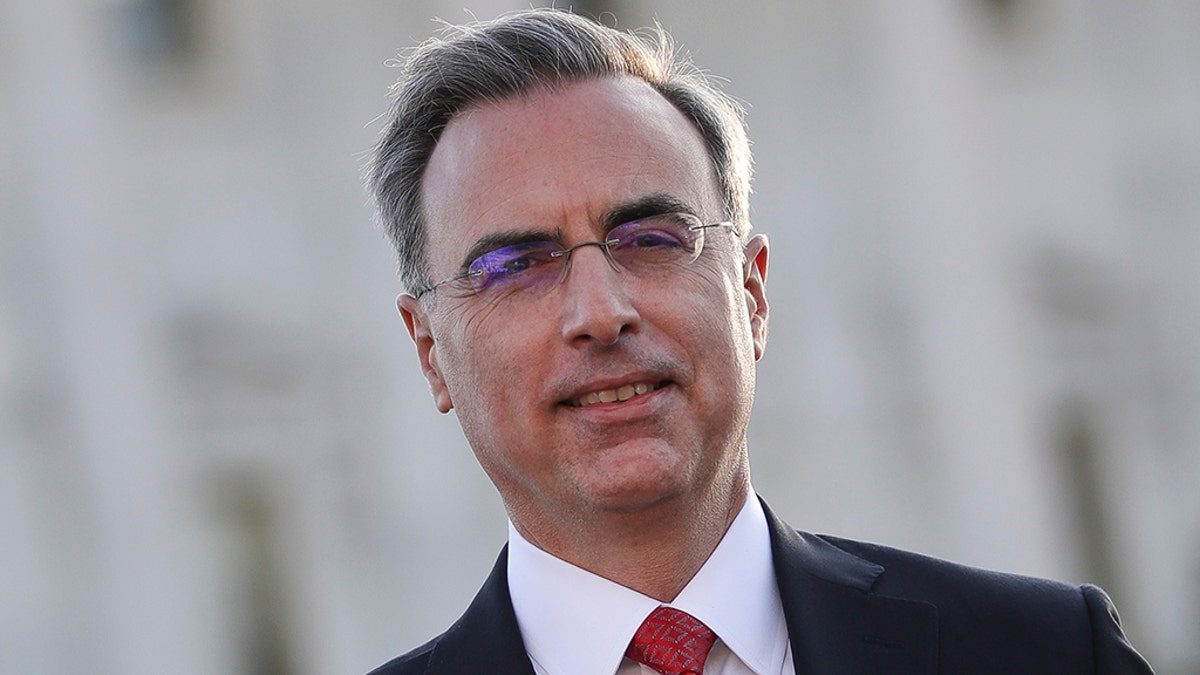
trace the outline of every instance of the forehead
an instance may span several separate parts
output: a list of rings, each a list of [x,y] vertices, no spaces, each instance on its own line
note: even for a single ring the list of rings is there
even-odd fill
[[[691,121],[644,81],[628,76],[579,82],[537,90],[524,96],[468,108],[454,117],[444,130],[426,168],[421,190],[428,231],[431,271],[460,263],[453,257],[490,232],[521,229],[569,232],[583,226],[595,227],[606,211],[657,193],[671,195],[706,216],[719,217],[721,199],[716,174],[701,135]]]

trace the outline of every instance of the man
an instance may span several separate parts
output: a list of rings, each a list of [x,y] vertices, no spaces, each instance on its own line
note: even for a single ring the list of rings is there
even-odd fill
[[[695,70],[676,61],[663,34],[653,43],[559,11],[534,10],[454,29],[414,51],[369,177],[384,224],[397,246],[407,293],[397,301],[439,411],[456,410],[465,436],[503,499],[511,523],[509,544],[464,617],[439,638],[377,669],[376,673],[508,673],[566,675],[656,673],[1145,673],[1151,670],[1125,640],[1108,598],[1098,589],[985,572],[886,548],[796,532],[776,518],[751,489],[746,437],[756,370],[767,340],[767,239],[748,232],[750,157],[740,108]]]

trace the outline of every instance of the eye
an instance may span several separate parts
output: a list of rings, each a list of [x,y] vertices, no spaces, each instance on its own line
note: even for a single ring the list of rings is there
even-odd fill
[[[536,263],[527,255],[520,256],[504,260],[500,267],[495,272],[496,274],[507,275],[511,275],[519,273],[527,269]]]
[[[678,237],[666,232],[659,230],[638,231],[633,237],[622,238],[621,242],[629,246],[640,248],[650,248],[667,246],[670,247],[676,247],[682,245]]]
[[[560,247],[556,244],[544,241],[536,241],[506,246],[487,253],[474,260],[468,270],[473,284],[477,290],[485,290],[498,287],[520,286],[537,283],[541,277],[547,274],[554,275],[555,259],[549,254]]]
[[[664,214],[626,223],[615,228],[609,233],[609,237],[619,240],[617,248],[646,251],[653,250],[665,251],[692,248],[697,234],[689,228],[691,224],[684,214]]]

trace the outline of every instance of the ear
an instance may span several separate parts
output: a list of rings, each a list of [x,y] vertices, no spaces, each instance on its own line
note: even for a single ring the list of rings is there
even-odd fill
[[[743,271],[744,292],[755,350],[755,360],[761,359],[766,346],[769,308],[765,293],[768,264],[768,239],[764,234],[758,234],[751,238],[745,246],[745,259]]]
[[[424,307],[418,299],[408,294],[401,294],[397,299],[397,306],[416,348],[423,373],[429,384],[437,409],[443,413],[447,413],[454,407],[439,362],[436,342]]]

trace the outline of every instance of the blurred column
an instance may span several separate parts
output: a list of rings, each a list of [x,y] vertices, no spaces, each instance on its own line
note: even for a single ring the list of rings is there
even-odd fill
[[[944,507],[938,526],[945,537],[941,554],[988,567],[1068,577],[1078,564],[1067,544],[1066,527],[1054,501],[1056,467],[1041,450],[1030,413],[1034,392],[1020,374],[1027,360],[1022,308],[1010,279],[1011,228],[996,220],[989,189],[990,91],[981,55],[972,48],[967,6],[945,0],[918,0],[904,3],[872,2],[873,61],[881,75],[877,87],[880,114],[889,117],[891,147],[883,149],[890,175],[898,241],[905,242],[906,272],[914,315],[914,338],[923,395],[929,403],[931,436],[936,447],[936,492]]]
[[[79,586],[91,592],[64,612],[58,647],[66,653],[59,661],[96,673],[208,673],[188,639],[190,615],[177,549],[183,497],[175,470],[177,458],[169,440],[154,319],[155,299],[150,283],[148,238],[129,217],[129,205],[141,197],[122,155],[122,140],[137,130],[123,128],[129,101],[121,92],[111,47],[101,40],[111,18],[113,3],[71,0],[4,3],[5,47],[14,57],[16,104],[23,121],[22,172],[32,192],[20,196],[31,219],[22,225],[35,231],[51,291],[42,301],[56,342],[47,351],[57,354],[67,389],[67,409],[57,412],[73,446],[66,461],[78,463],[82,493],[42,494],[39,499],[76,502],[86,536],[79,549],[90,553],[66,567],[89,581]]]

